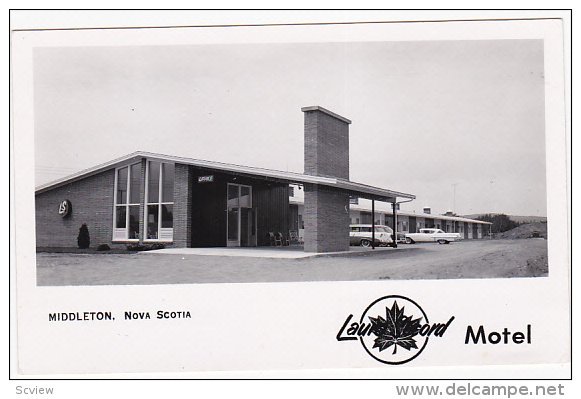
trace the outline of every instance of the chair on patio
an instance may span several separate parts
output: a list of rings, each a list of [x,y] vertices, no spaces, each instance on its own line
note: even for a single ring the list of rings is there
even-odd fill
[[[300,244],[300,240],[299,238],[298,231],[294,230],[289,230],[289,234],[290,244]]]
[[[278,232],[277,234],[281,242],[281,245],[288,246],[290,245],[290,241],[288,237],[283,235],[281,232]]]
[[[282,240],[279,236],[279,235],[272,232],[269,232],[268,234],[270,242],[270,246],[282,246]]]

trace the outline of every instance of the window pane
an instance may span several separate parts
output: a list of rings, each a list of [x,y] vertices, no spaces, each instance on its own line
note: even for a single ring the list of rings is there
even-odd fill
[[[162,224],[161,228],[173,228],[173,205],[161,205],[162,215]]]
[[[139,239],[139,206],[129,206],[129,225],[128,238],[131,239]]]
[[[123,167],[125,168],[118,169],[117,182],[117,204],[123,204],[127,203],[127,183],[128,167]]]
[[[240,205],[241,207],[250,208],[252,207],[251,198],[251,187],[241,186],[240,191]]]
[[[233,241],[237,241],[238,239],[238,208],[233,208],[233,209],[227,211],[228,232],[227,237],[228,235],[228,240]]]
[[[163,170],[162,179],[162,202],[173,202],[174,186],[174,181],[175,169],[174,164],[163,163],[162,166]]]
[[[148,203],[155,203],[159,202],[159,174],[160,162],[151,161],[149,162],[148,179]]]
[[[117,206],[116,209],[116,228],[125,228],[126,226],[126,207],[124,206]]]
[[[147,239],[158,239],[158,211],[159,205],[149,205],[147,208]]]
[[[230,185],[229,183],[228,187],[227,198],[227,203],[229,208],[236,207],[238,207],[239,191],[239,186],[237,185]]]
[[[130,188],[129,203],[140,203],[141,181],[141,164],[135,164],[130,166],[130,177],[131,175]]]

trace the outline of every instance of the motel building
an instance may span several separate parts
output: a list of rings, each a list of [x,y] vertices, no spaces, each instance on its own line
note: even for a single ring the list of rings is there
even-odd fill
[[[385,225],[392,228],[396,225],[395,231],[402,234],[419,232],[421,228],[437,228],[449,233],[460,233],[464,239],[480,239],[489,237],[491,223],[453,215],[453,211],[447,211],[441,215],[432,213],[430,207],[424,207],[421,213],[400,211],[399,207],[400,203],[396,203],[396,215],[394,224],[394,214],[390,204],[378,203],[372,213],[372,207],[370,201],[355,197],[350,200],[350,224],[372,224],[373,219],[371,214],[375,215],[375,225]],[[291,186],[290,197],[290,213],[293,217],[289,228],[298,230],[301,237],[304,233],[304,195],[300,186]]]
[[[348,251],[350,224],[374,224],[397,226],[397,232],[415,232],[424,227],[436,227],[448,232],[461,232],[466,239],[481,238],[486,234],[484,227],[487,223],[453,216],[431,215],[429,207],[421,214],[399,212],[399,204],[415,199],[414,195],[349,181],[349,120],[319,106],[303,107],[304,117],[304,174],[295,173],[138,151],[41,186],[35,192],[37,247],[76,247],[79,229],[82,224],[87,224],[92,248],[104,243],[113,248],[136,244],[162,244],[166,247],[252,247],[273,245],[273,235],[281,233],[288,238],[293,231],[306,252],[327,252]]]
[[[298,231],[298,207],[290,205],[289,187],[300,187],[304,195],[301,210],[301,236],[306,252],[332,252],[349,250],[349,226],[352,220],[349,198],[364,198],[372,203],[383,202],[395,209],[397,202],[414,200],[415,196],[385,188],[374,187],[349,180],[349,120],[319,106],[302,107],[304,115],[304,173],[295,173],[172,156],[138,151],[41,186],[37,187],[35,193],[37,247],[76,247],[79,229],[82,224],[87,224],[92,248],[105,243],[114,248],[138,243],[147,244],[163,243],[165,247],[250,247],[271,245],[271,233],[280,232],[287,236],[291,230]]]

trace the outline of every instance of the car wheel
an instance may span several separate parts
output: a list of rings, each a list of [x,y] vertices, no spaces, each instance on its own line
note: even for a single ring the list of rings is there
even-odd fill
[[[371,242],[368,240],[364,240],[366,239],[362,240],[361,239],[360,245],[363,247],[369,247],[371,246]]]
[[[408,244],[413,244],[415,243],[414,240],[410,239],[412,238],[406,237],[405,242]]]
[[[448,242],[448,241],[443,239],[439,239],[438,241],[437,239],[438,244],[447,244]]]

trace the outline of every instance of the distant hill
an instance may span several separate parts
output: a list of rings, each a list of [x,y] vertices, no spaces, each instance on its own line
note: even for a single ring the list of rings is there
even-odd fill
[[[547,223],[539,222],[534,223],[529,223],[523,224],[511,230],[506,231],[502,233],[495,235],[495,238],[504,239],[523,239],[537,237],[543,238],[547,239]]]
[[[511,215],[507,215],[509,218],[515,222],[522,223],[535,223],[542,222],[546,223],[547,222],[547,218],[546,217],[538,216],[523,216]],[[464,217],[472,219],[476,219],[480,216],[482,216],[485,214],[472,214],[468,215],[464,215]],[[492,213],[493,216],[496,213]]]

